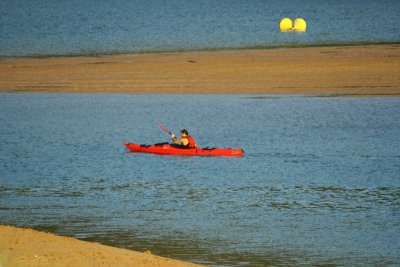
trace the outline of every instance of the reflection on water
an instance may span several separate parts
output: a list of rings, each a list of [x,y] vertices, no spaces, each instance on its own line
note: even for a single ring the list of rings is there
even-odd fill
[[[2,94],[0,100],[0,158],[0,223],[28,227],[120,247],[151,251],[155,254],[211,265],[237,266],[292,265],[399,265],[400,158],[398,134],[400,130],[400,102],[398,98],[348,98],[288,97],[208,96],[56,95]],[[155,143],[169,139],[155,124],[160,120],[176,132],[185,127],[195,136],[201,146],[243,147],[246,153],[245,158],[171,157],[128,153],[121,142]],[[190,113],[190,118],[175,119],[178,113]]]

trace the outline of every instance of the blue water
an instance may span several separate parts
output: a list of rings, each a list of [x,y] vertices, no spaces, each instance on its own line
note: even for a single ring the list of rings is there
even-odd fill
[[[398,16],[400,12],[400,2],[396,0],[377,1],[371,0],[301,1],[288,1],[272,0],[266,1],[190,0],[182,1],[145,0],[128,1],[122,0],[108,1],[86,0],[57,1],[45,0],[1,0],[0,5],[0,57],[68,55],[83,55],[167,51],[200,50],[232,48],[333,45],[344,44],[360,44],[400,42],[400,33],[398,25]],[[279,30],[279,21],[286,16],[293,20],[300,17],[307,21],[307,33],[292,32],[283,34]]]
[[[310,265],[383,266],[400,264],[400,98],[352,98],[330,97],[220,95],[216,96],[145,95],[25,94],[0,94],[0,223],[32,228],[141,251],[150,250],[155,254],[215,266],[288,266]],[[128,153],[122,145],[123,141],[150,143],[168,141],[168,136],[156,126],[159,120],[175,132],[186,127],[201,146],[243,147],[246,153],[244,158],[175,157]]]

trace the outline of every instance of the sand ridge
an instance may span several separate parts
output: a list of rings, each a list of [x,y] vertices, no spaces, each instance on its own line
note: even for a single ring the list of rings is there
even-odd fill
[[[62,57],[9,59],[0,61],[0,92],[78,93],[190,94],[311,94],[334,95],[400,95],[400,45],[396,44],[389,45],[349,46],[293,48],[236,50],[142,54],[104,56],[96,57]]]

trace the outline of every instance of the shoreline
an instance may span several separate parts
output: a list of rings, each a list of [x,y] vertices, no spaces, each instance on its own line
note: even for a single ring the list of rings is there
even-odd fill
[[[46,58],[17,58],[0,60],[0,92],[23,93],[117,93],[140,94],[251,94],[289,95],[344,96],[360,97],[367,96],[384,96],[395,97],[400,96],[400,78],[397,72],[400,67],[400,44],[383,44],[376,45],[307,47],[303,48],[243,49],[208,51],[171,52],[92,56],[44,57]]]
[[[321,48],[332,47],[357,47],[362,46],[366,47],[371,46],[384,46],[389,45],[400,46],[400,42],[392,41],[394,42],[370,42],[348,43],[335,43],[315,44],[293,45],[289,45],[265,46],[259,45],[239,47],[226,47],[197,49],[167,50],[142,50],[136,51],[114,52],[109,52],[99,53],[95,52],[91,53],[52,54],[47,55],[37,54],[15,56],[0,55],[0,62],[2,61],[18,59],[37,59],[60,58],[68,58],[91,57],[95,58],[130,55],[134,55],[151,54],[155,55],[160,54],[193,53],[200,52],[216,52],[231,51],[264,50],[287,49]]]
[[[4,267],[11,266],[112,266],[155,266],[177,267],[175,266],[189,267],[202,266],[196,264],[184,262],[154,255],[150,251],[140,252],[103,245],[98,243],[83,241],[70,237],[58,236],[53,234],[25,228],[19,228],[11,226],[0,225],[0,266]]]

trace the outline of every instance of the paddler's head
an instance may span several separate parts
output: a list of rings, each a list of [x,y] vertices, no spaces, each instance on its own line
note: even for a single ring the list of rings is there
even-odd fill
[[[181,136],[184,137],[188,136],[188,131],[186,129],[182,129],[184,130],[181,130]]]

